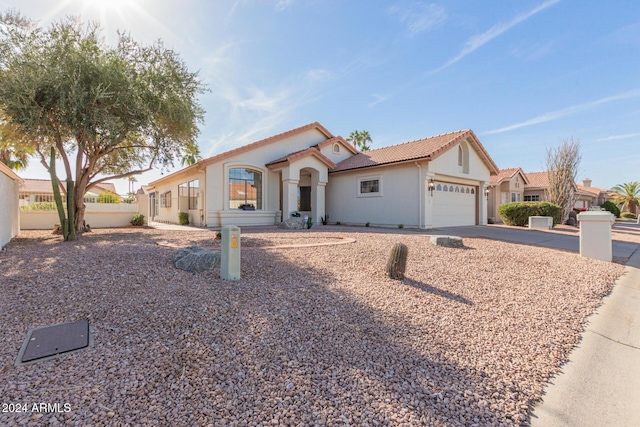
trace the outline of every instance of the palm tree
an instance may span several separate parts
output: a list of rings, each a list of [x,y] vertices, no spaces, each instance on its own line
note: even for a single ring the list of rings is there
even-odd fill
[[[134,183],[138,181],[137,180],[134,176],[130,176],[129,178],[128,176],[129,186],[129,195],[133,197],[135,195],[134,190]]]
[[[618,197],[614,198],[614,203],[621,205],[624,207],[626,206],[628,211],[636,215],[636,207],[640,205],[640,182],[632,182],[630,183],[623,183],[623,184],[614,186],[611,190],[619,195]]]
[[[186,165],[190,166],[194,164],[203,159],[200,153],[199,146],[196,144],[191,144],[187,147],[181,162],[182,166]]]
[[[370,150],[370,146],[367,145],[367,142],[372,142],[371,136],[367,130],[363,130],[360,134],[360,151],[365,152]]]
[[[372,142],[371,136],[367,130],[360,131],[356,130],[352,131],[346,141],[352,142],[355,148],[363,152],[370,150],[370,146],[367,145],[367,142]]]
[[[17,127],[13,125],[5,118],[4,114],[0,110],[0,161],[12,169],[16,170],[25,169],[28,164],[28,158],[36,153],[30,146],[28,142],[24,136],[18,131]]]
[[[361,135],[359,131],[355,130],[356,131],[352,131],[346,141],[351,142],[352,142],[355,148],[357,149],[361,139]]]

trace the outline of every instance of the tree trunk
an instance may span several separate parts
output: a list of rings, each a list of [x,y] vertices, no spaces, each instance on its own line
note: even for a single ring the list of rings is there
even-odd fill
[[[74,183],[71,179],[66,181],[67,195],[67,201],[68,223],[68,240],[72,241],[76,240],[76,232],[73,209],[74,205]]]
[[[73,218],[76,232],[80,233],[80,232],[84,231],[84,218],[86,207],[84,203],[84,188],[81,188],[81,186],[76,186],[74,193],[74,202],[75,210]]]

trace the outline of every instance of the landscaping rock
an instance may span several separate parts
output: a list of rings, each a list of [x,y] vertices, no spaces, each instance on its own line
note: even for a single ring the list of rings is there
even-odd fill
[[[430,236],[430,243],[439,246],[453,248],[463,248],[464,246],[462,238],[457,236]]]
[[[305,228],[304,219],[302,218],[289,218],[285,220],[280,224],[280,228],[287,229],[293,229],[298,230],[303,229]]]
[[[215,251],[206,249],[199,246],[189,246],[175,251],[172,256],[174,267],[180,269],[194,273],[202,272],[220,266],[220,251]]]

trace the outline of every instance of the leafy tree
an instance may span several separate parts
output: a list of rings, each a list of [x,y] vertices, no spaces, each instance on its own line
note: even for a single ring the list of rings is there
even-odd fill
[[[546,165],[549,185],[546,191],[548,201],[562,208],[562,222],[566,221],[573,210],[576,199],[576,181],[579,165],[581,160],[579,140],[575,140],[571,138],[563,141],[556,149],[552,147],[547,149]]]
[[[190,166],[196,163],[202,159],[202,155],[201,157],[199,147],[197,144],[190,144],[186,149],[181,162],[182,166]]]
[[[624,207],[626,207],[629,212],[636,214],[637,208],[640,204],[640,182],[631,182],[629,183],[623,183],[623,184],[614,186],[611,190],[619,195],[614,199],[615,203]]]
[[[72,17],[55,23],[45,30],[16,12],[0,13],[0,109],[40,158],[42,164],[50,170],[50,161],[46,155],[51,147],[55,148],[56,156],[62,160],[68,184],[75,181],[73,215],[76,230],[82,230],[85,210],[83,195],[100,182],[141,174],[157,166],[167,168],[188,147],[194,144],[204,112],[195,98],[205,90],[196,73],[189,72],[185,64],[173,50],[164,47],[160,40],[147,47],[135,41],[127,33],[119,33],[117,46],[107,46],[98,23],[84,24]]]
[[[367,130],[360,131],[356,130],[352,131],[346,141],[352,142],[355,148],[363,152],[370,150],[370,146],[367,145],[367,142],[372,142],[371,136]]]

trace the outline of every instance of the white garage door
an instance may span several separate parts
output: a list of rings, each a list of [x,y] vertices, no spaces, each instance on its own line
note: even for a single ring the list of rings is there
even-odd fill
[[[439,182],[435,182],[433,214],[433,226],[438,227],[472,225],[476,225],[476,187]]]

